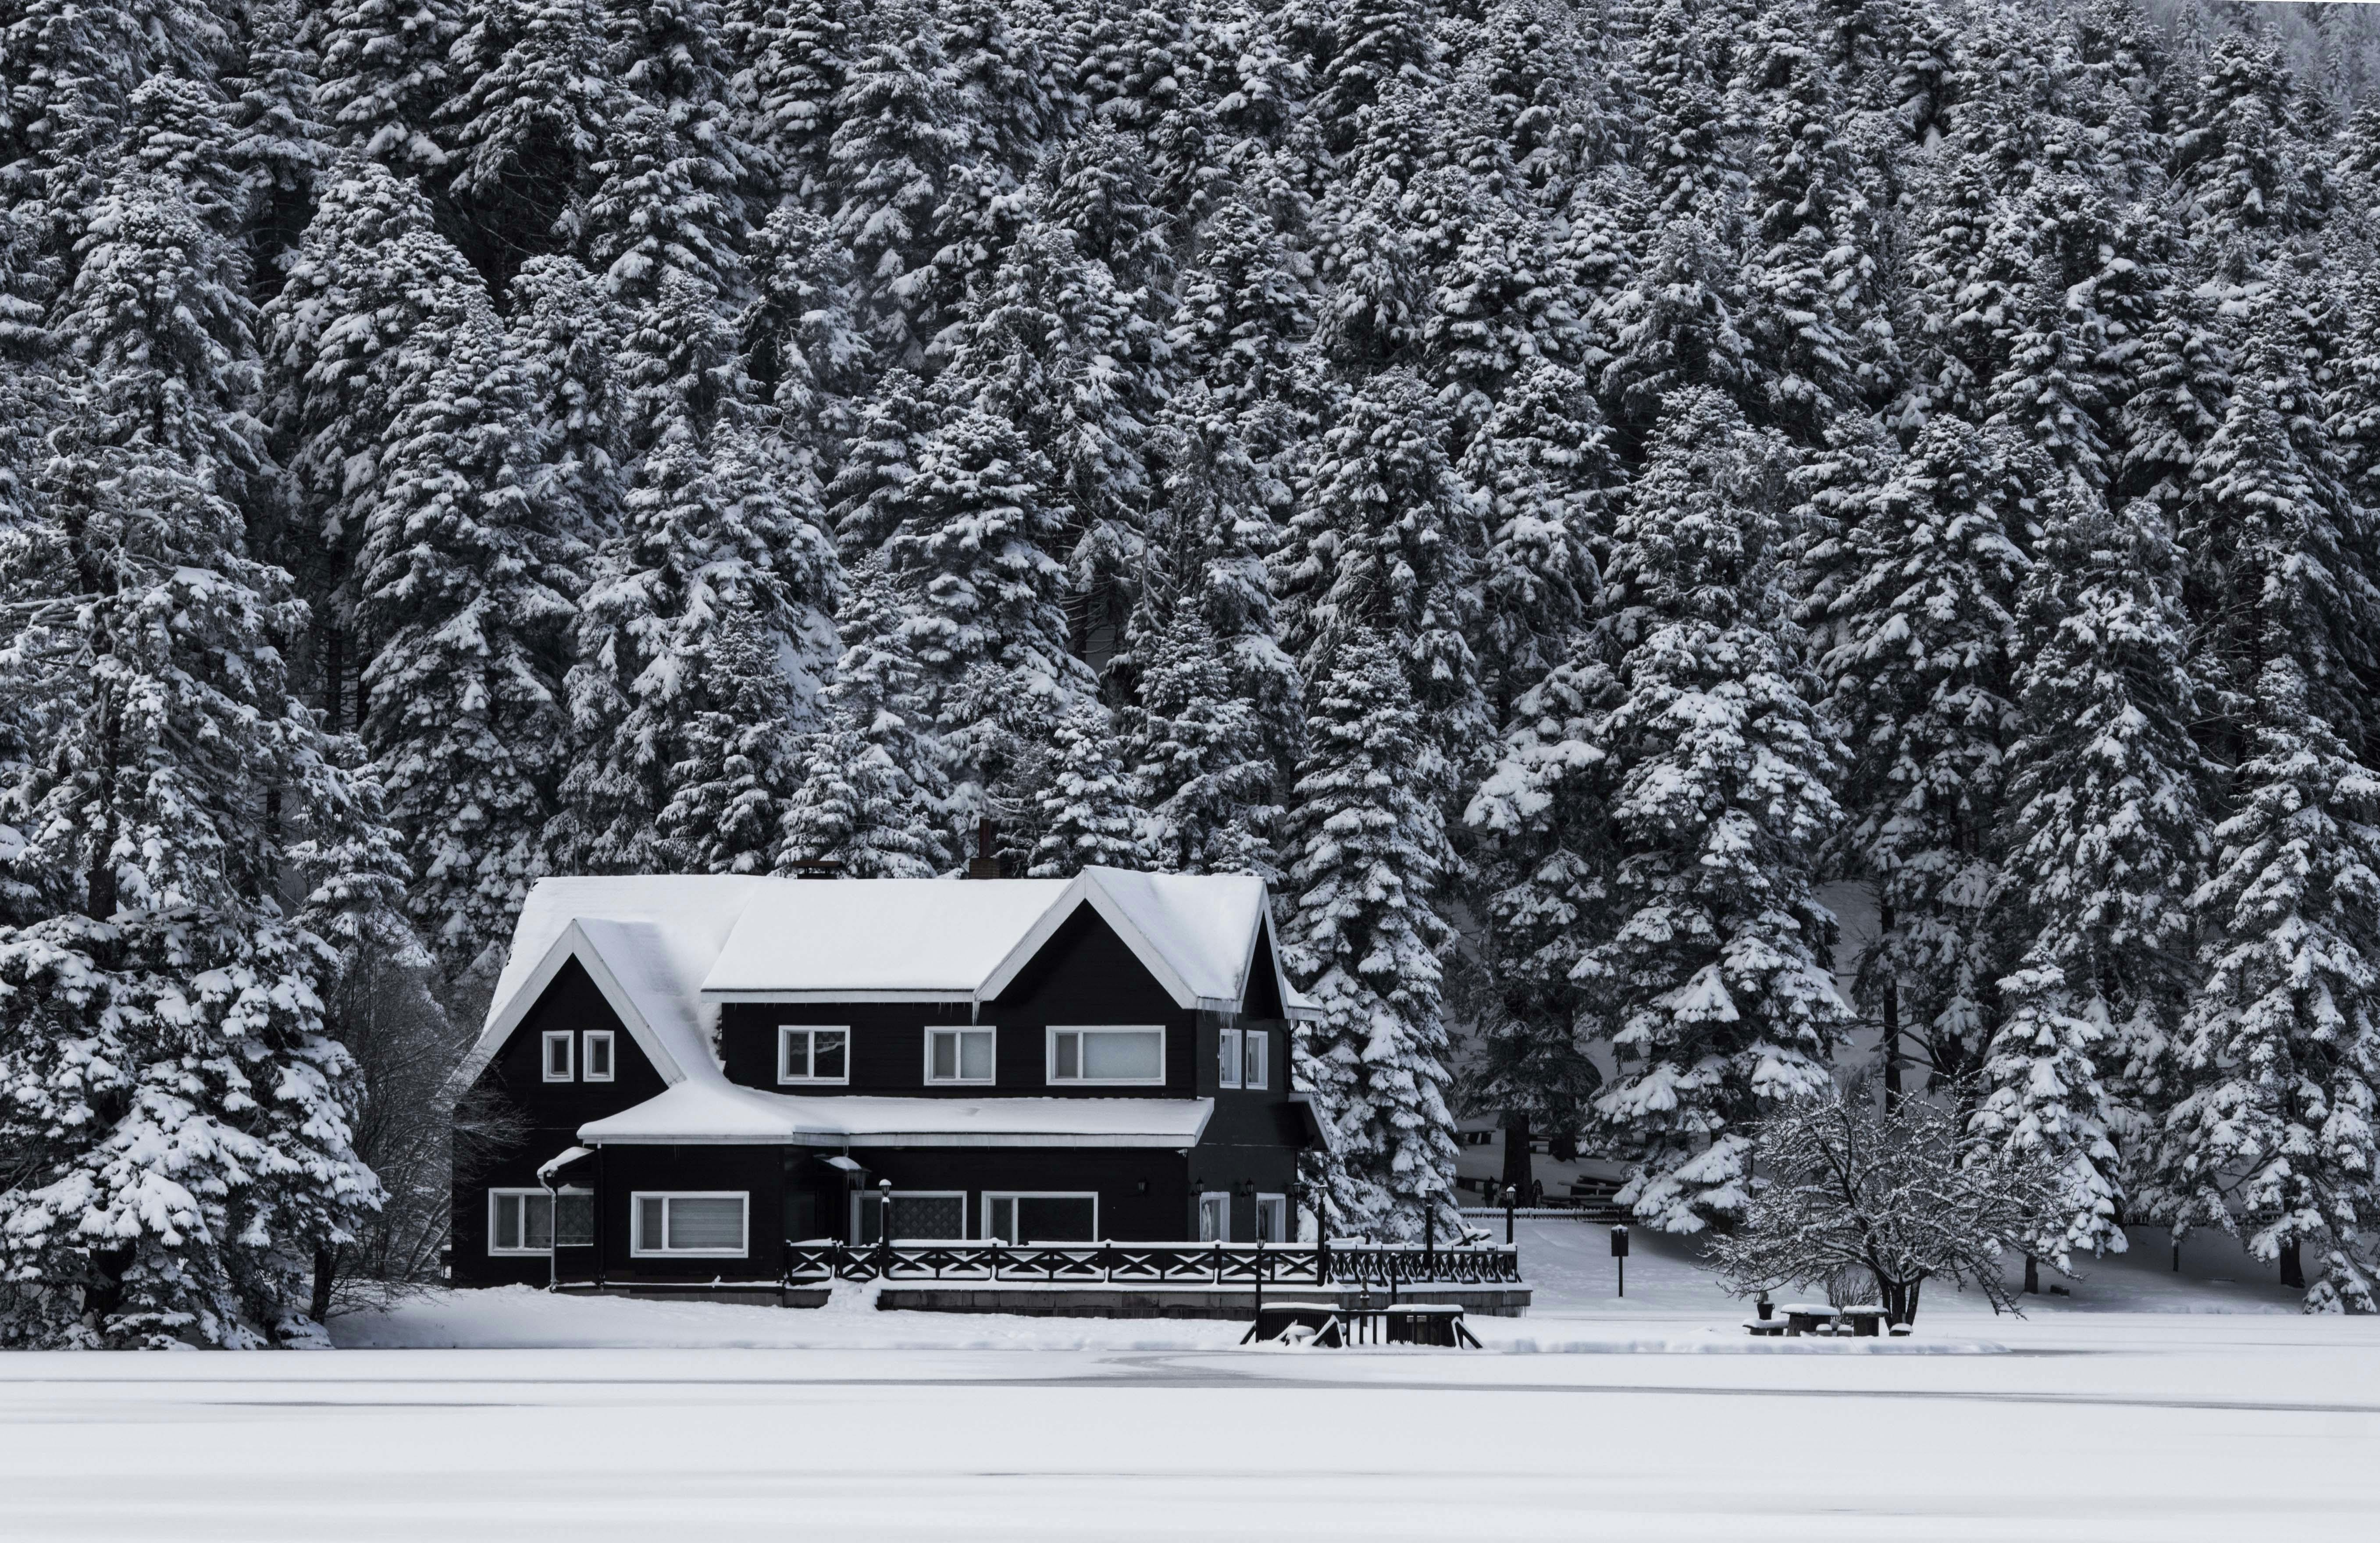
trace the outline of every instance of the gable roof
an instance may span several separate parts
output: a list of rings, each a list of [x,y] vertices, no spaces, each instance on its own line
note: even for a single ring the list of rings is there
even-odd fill
[[[1072,880],[813,880],[749,875],[665,875],[540,879],[525,901],[482,1033],[456,1075],[461,1083],[477,1077],[570,960],[577,960],[667,1084],[723,1081],[710,1041],[724,1001],[990,1001],[1008,986],[1070,916],[1087,905],[1111,927],[1180,1007],[1236,1012],[1245,999],[1259,938],[1270,936],[1264,884],[1247,875],[1145,874],[1094,867]],[[1318,1005],[1293,991],[1275,965],[1276,983],[1290,1017],[1318,1017]]]

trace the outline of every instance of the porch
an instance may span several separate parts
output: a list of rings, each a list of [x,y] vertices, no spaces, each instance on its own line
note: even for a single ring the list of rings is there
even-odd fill
[[[1111,1242],[1021,1246],[998,1239],[882,1241],[860,1245],[821,1238],[786,1242],[783,1272],[774,1280],[710,1281],[598,1277],[591,1268],[573,1272],[567,1247],[556,1254],[557,1290],[675,1299],[762,1302],[786,1307],[820,1307],[835,1282],[882,1283],[878,1307],[888,1309],[1120,1318],[1251,1318],[1268,1296],[1334,1300],[1351,1308],[1367,1302],[1440,1303],[1487,1316],[1521,1316],[1530,1301],[1514,1247],[1332,1243]]]

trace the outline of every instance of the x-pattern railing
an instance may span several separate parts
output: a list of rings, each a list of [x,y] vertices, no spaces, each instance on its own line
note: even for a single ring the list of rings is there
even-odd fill
[[[1509,1246],[1436,1247],[1373,1244],[1099,1243],[1014,1245],[996,1240],[899,1241],[853,1245],[831,1239],[788,1242],[784,1277],[788,1284],[825,1280],[968,1281],[1099,1284],[1183,1284],[1396,1288],[1407,1285],[1518,1284],[1518,1249]]]

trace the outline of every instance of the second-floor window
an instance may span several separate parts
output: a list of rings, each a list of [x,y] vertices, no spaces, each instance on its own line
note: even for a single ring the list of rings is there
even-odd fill
[[[929,1029],[926,1035],[926,1081],[929,1083],[991,1083],[994,1079],[994,1030],[988,1028]]]
[[[785,1026],[780,1029],[778,1081],[786,1084],[842,1084],[849,1082],[849,1029],[843,1027],[806,1027]]]
[[[590,1031],[586,1033],[583,1076],[584,1080],[606,1082],[613,1080],[613,1032],[610,1031]]]
[[[1247,1090],[1265,1090],[1269,1088],[1269,1034],[1268,1031],[1249,1030],[1243,1032],[1242,1085]]]
[[[545,1031],[542,1036],[543,1079],[546,1082],[570,1081],[575,1079],[573,1034],[569,1031]]]
[[[1241,1087],[1243,1075],[1244,1032],[1238,1029],[1227,1028],[1218,1031],[1218,1083],[1220,1087],[1229,1089]]]
[[[1047,1080],[1050,1082],[1118,1085],[1157,1085],[1164,1082],[1164,1030],[1158,1026],[1052,1027],[1049,1029]]]

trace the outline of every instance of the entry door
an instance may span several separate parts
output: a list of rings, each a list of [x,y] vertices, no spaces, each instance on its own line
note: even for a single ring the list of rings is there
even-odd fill
[[[1230,1196],[1224,1192],[1208,1192],[1201,1195],[1199,1202],[1199,1242],[1230,1241]]]

